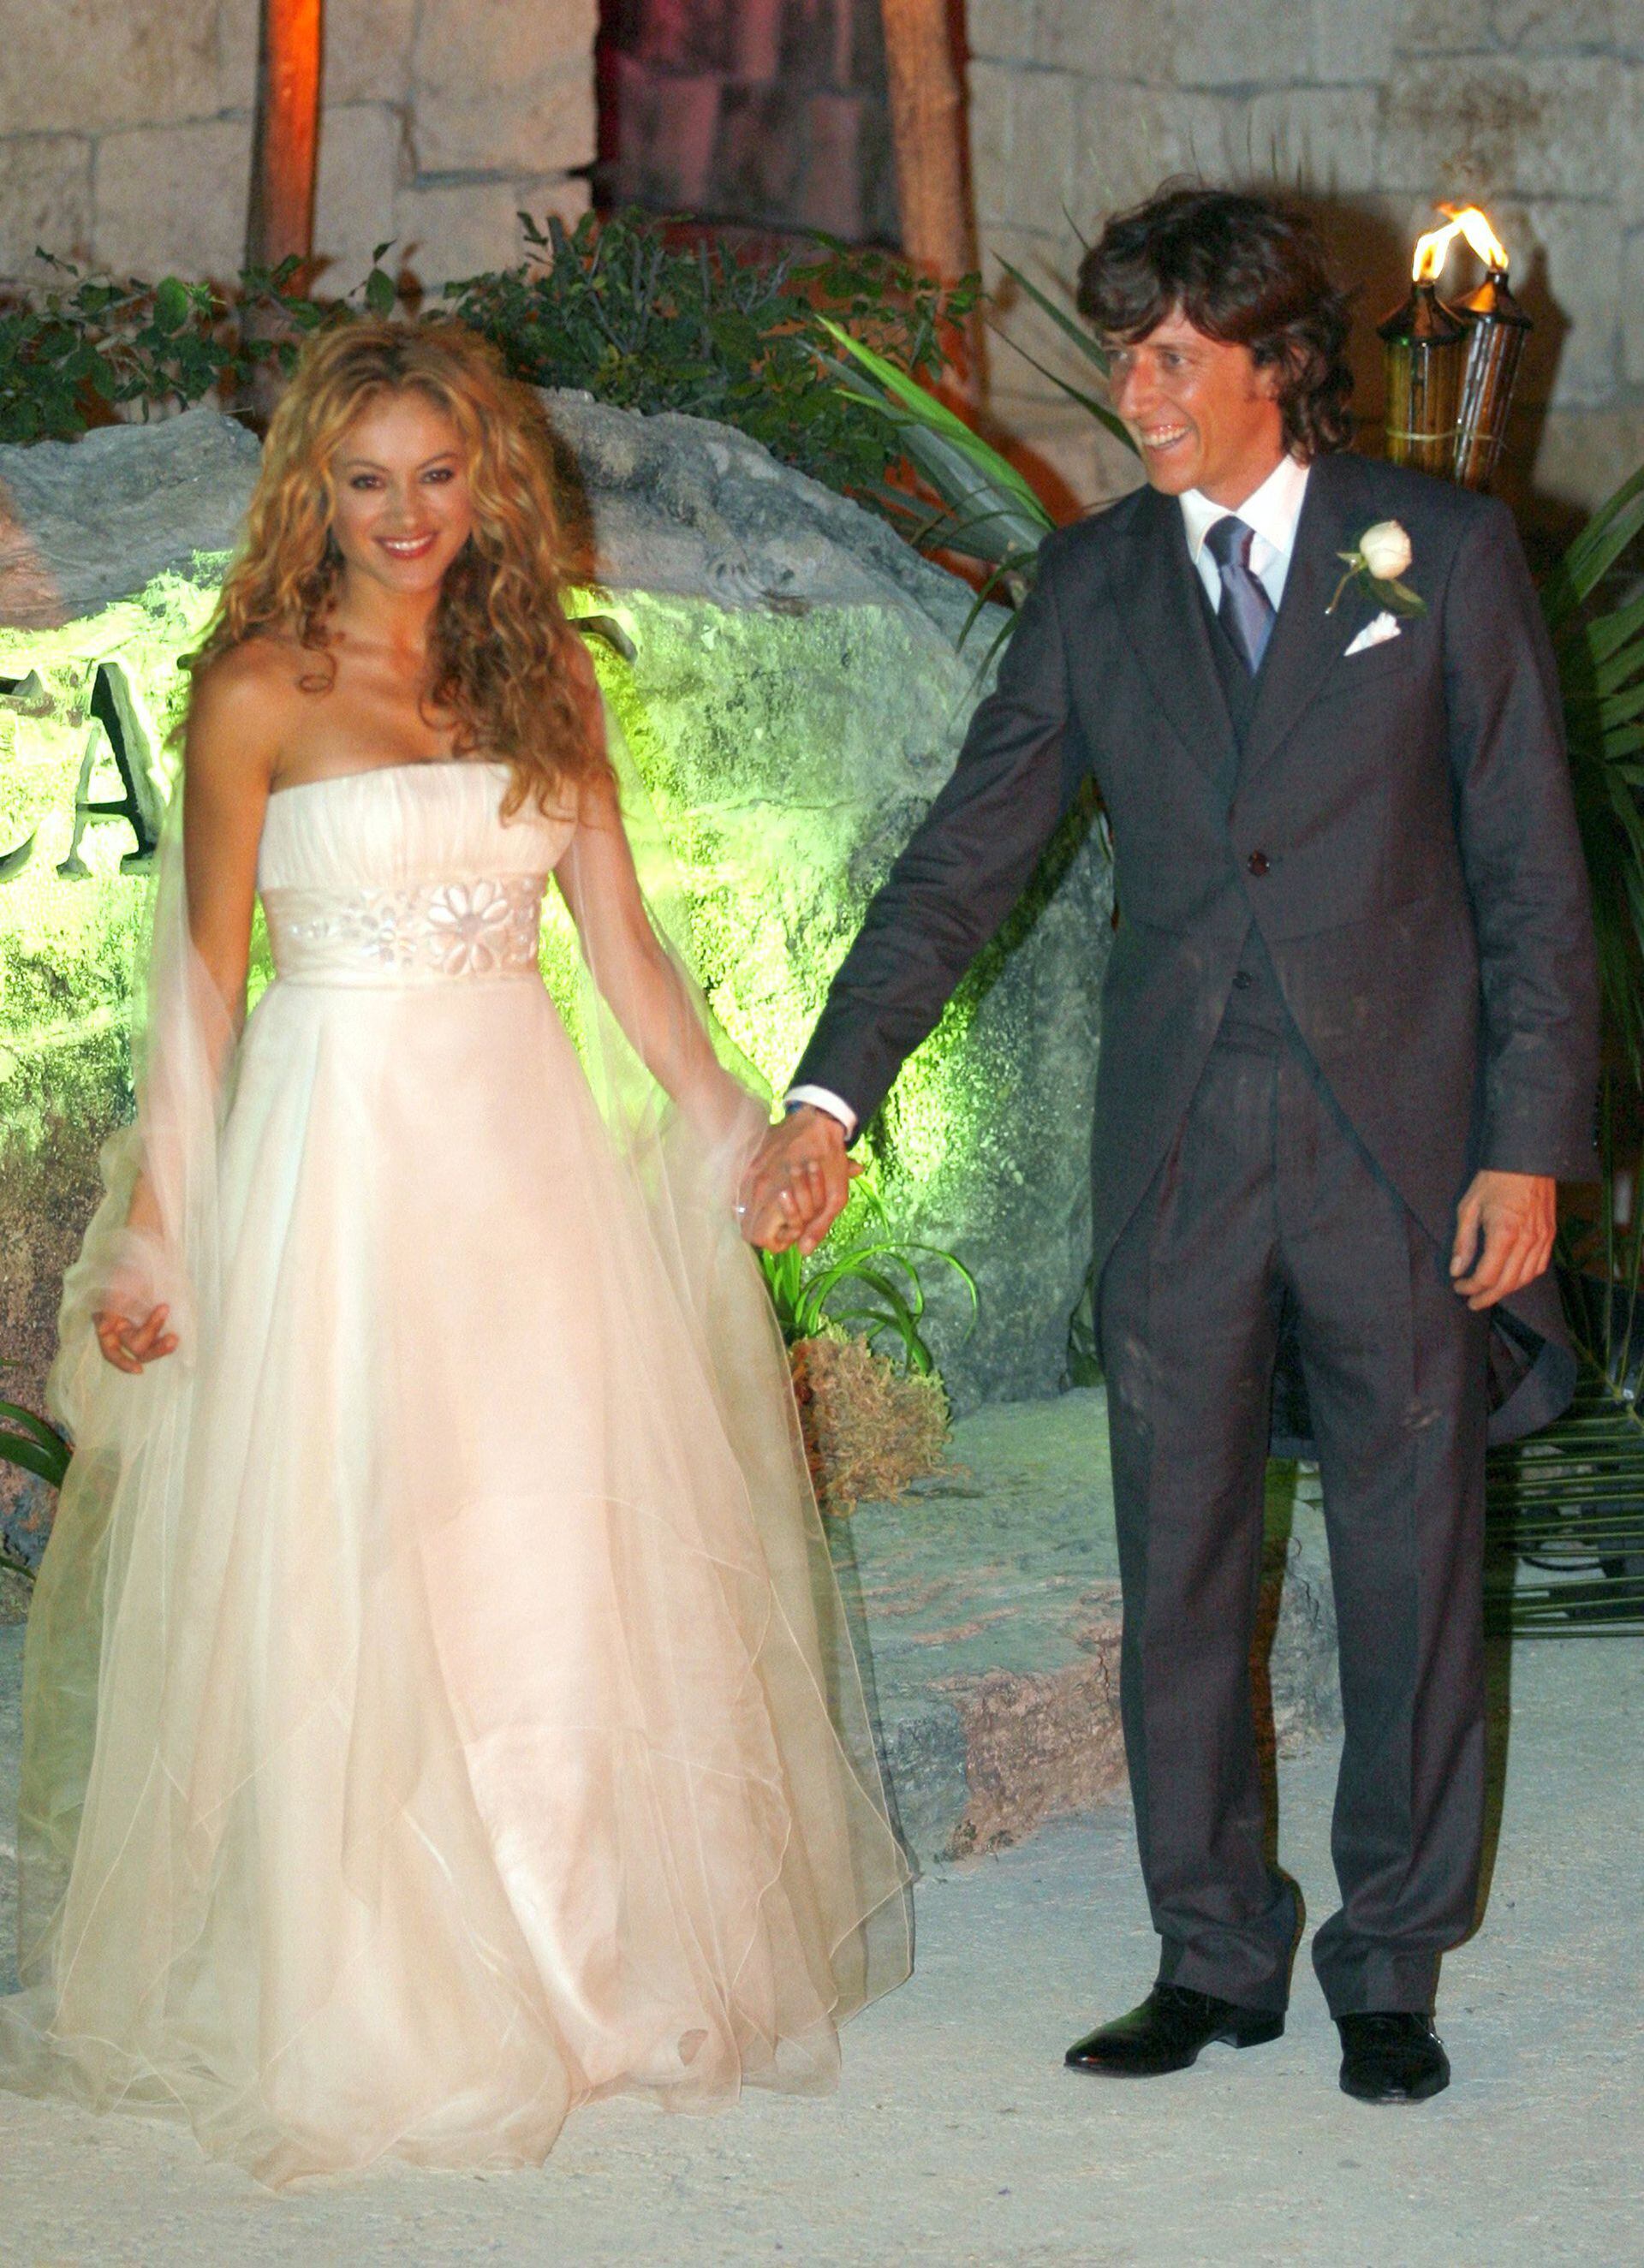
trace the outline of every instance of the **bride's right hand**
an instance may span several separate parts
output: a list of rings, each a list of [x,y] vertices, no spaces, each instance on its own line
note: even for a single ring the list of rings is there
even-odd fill
[[[94,1329],[102,1354],[113,1366],[130,1375],[141,1375],[145,1364],[173,1353],[179,1344],[177,1335],[164,1330],[170,1309],[163,1304],[154,1307],[141,1322],[133,1322],[129,1317],[106,1310],[94,1317]]]

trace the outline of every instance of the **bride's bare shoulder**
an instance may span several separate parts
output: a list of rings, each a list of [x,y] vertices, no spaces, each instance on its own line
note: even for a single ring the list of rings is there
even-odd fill
[[[290,637],[258,633],[212,656],[194,672],[194,701],[236,703],[252,698],[294,704],[324,665],[324,659]]]
[[[195,670],[190,695],[186,755],[194,770],[228,763],[243,771],[248,764],[271,776],[303,699],[303,678],[313,674],[316,659],[292,640],[258,635],[213,656]]]

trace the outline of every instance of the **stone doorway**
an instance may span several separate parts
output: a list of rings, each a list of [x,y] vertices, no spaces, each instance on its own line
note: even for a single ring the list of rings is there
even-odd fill
[[[595,201],[608,208],[632,203],[757,234],[824,232],[852,243],[895,247],[899,241],[880,0],[601,0],[598,49],[599,141]]]

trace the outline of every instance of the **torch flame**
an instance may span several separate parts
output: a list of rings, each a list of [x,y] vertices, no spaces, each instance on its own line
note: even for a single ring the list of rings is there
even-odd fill
[[[1509,255],[1485,214],[1477,206],[1458,207],[1442,203],[1439,208],[1461,232],[1478,258],[1491,270],[1505,274],[1509,267]]]
[[[1451,222],[1444,227],[1421,235],[1416,242],[1412,269],[1412,280],[1418,284],[1432,284],[1436,282],[1441,273],[1451,241],[1459,232],[1458,224]]]
[[[1412,274],[1417,283],[1435,283],[1442,272],[1450,244],[1458,234],[1463,236],[1478,258],[1492,270],[1505,274],[1509,266],[1509,256],[1483,211],[1476,206],[1458,207],[1446,203],[1437,208],[1447,216],[1447,225],[1418,238]]]

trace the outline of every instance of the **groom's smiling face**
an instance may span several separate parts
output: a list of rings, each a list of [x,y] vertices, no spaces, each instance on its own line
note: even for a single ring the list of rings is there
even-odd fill
[[[1257,366],[1248,346],[1210,337],[1174,311],[1139,340],[1108,340],[1113,407],[1138,443],[1149,482],[1167,494],[1179,495],[1196,489],[1223,507],[1237,509],[1276,467],[1286,451],[1276,366]]]

